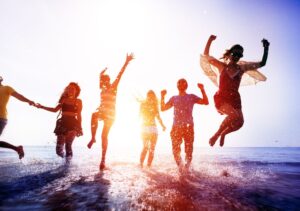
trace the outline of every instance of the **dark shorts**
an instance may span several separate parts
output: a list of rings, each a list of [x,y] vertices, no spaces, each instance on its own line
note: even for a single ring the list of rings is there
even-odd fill
[[[239,92],[222,92],[218,91],[214,96],[215,107],[219,110],[222,106],[222,105],[227,104],[231,105],[233,108],[237,109],[241,109],[242,107],[241,102],[241,98]]]
[[[0,118],[0,135],[1,135],[7,123],[7,119]]]
[[[75,117],[71,116],[62,116],[61,118],[56,121],[56,126],[54,132],[57,136],[62,135],[66,135],[71,131],[76,131],[78,136],[79,135],[80,135],[82,131],[81,126],[77,119]]]

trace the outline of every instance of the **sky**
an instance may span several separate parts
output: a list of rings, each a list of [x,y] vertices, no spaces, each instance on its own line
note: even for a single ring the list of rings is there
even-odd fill
[[[151,0],[85,0],[0,0],[0,74],[4,79],[3,84],[12,86],[16,91],[28,98],[46,106],[56,106],[60,95],[70,81],[78,82],[82,89],[80,97],[83,101],[82,122],[84,135],[75,141],[75,145],[84,146],[90,141],[90,117],[100,103],[100,93],[98,81],[99,73],[103,68],[108,67],[107,73],[114,79],[125,61],[126,53],[134,52],[135,58],[128,66],[119,84],[117,104],[117,117],[109,137],[110,145],[116,147],[129,146],[140,147],[142,142],[140,138],[139,105],[135,98],[144,98],[148,89],[153,89],[159,98],[161,89],[167,89],[166,99],[177,94],[176,81],[181,78],[187,79],[189,86],[187,92],[202,96],[196,83],[203,83],[210,101],[209,106],[199,105],[194,106],[195,146],[208,146],[208,140],[218,128],[224,117],[219,115],[214,106],[213,96],[217,89],[200,69],[199,58],[210,35],[215,34],[217,38],[212,45],[210,53],[219,59],[225,50],[238,43],[244,47],[244,61],[260,61],[263,51],[261,40],[265,38],[271,42],[268,63],[260,70],[268,77],[267,81],[253,86],[240,87],[245,122],[244,126],[238,131],[227,136],[225,147],[299,147],[300,117],[298,91],[300,87],[298,80],[300,75],[298,66],[299,60],[300,2],[296,0],[255,0],[249,1],[227,0],[200,1],[196,0]],[[17,145],[54,145],[56,138],[53,132],[57,114],[31,107],[11,97],[8,107],[8,123],[1,139]],[[170,147],[170,139],[169,135],[172,124],[173,108],[160,114],[168,130],[164,132],[159,128],[158,147]],[[100,122],[97,137],[99,147],[102,126]]]

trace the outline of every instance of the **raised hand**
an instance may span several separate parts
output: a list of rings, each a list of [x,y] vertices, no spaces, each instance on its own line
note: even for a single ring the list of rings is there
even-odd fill
[[[263,46],[264,48],[268,48],[270,44],[268,41],[269,40],[264,39],[262,40]]]
[[[204,85],[200,83],[197,84],[198,88],[203,89],[204,87]]]
[[[209,40],[213,41],[214,40],[216,39],[216,35],[210,35]]]
[[[161,96],[164,97],[167,93],[167,91],[166,90],[162,90],[161,92]]]
[[[126,62],[129,62],[134,59],[134,54],[132,53],[128,54],[126,56]]]

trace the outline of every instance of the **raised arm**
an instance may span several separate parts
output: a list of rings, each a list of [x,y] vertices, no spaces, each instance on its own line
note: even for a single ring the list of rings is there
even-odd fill
[[[169,101],[169,102],[165,104],[165,96],[167,92],[166,90],[162,90],[161,93],[161,111],[165,111],[169,109],[173,106],[172,101]]]
[[[197,104],[199,104],[208,105],[209,103],[208,98],[205,91],[204,86],[203,84],[198,83],[198,85],[197,83],[198,87],[200,90],[202,94],[203,98],[198,101]]]
[[[222,71],[224,67],[224,63],[223,63],[216,59],[212,57],[210,57],[209,53],[211,44],[216,38],[216,36],[215,35],[211,35],[208,40],[204,51],[204,55],[209,57],[208,60],[209,63],[214,66],[218,68],[220,72],[221,71]]]
[[[102,77],[104,75],[106,70],[107,70],[107,67],[106,67],[101,71],[100,76],[101,79],[101,75]]]
[[[262,56],[262,61],[260,63],[261,67],[264,66],[265,66],[268,56],[269,47],[270,43],[269,44],[268,40],[264,39],[262,41],[264,49],[263,58]]]
[[[15,91],[11,94],[11,95],[17,99],[23,102],[25,102],[29,104],[29,105],[33,105],[36,104],[32,101],[28,99],[22,95]]]
[[[251,62],[244,64],[240,65],[243,70],[245,71],[257,69],[266,65],[266,63],[268,56],[269,47],[270,43],[265,39],[262,40],[262,41],[264,49],[264,51],[262,59],[260,62]]]
[[[134,55],[132,52],[131,54],[127,55],[129,54],[126,55],[126,60],[124,64],[116,78],[112,85],[115,87],[117,87],[122,76],[126,68],[130,61],[134,59]]]

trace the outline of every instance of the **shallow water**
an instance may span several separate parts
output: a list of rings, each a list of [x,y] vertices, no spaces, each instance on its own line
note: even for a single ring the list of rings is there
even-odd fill
[[[274,210],[297,210],[300,206],[300,148],[198,148],[194,149],[193,166],[189,173],[180,174],[173,159],[170,149],[162,150],[157,150],[152,168],[140,168],[138,164],[139,156],[139,150],[110,149],[108,153],[107,169],[100,173],[98,169],[100,153],[97,149],[89,150],[84,147],[74,147],[74,156],[70,164],[66,164],[64,160],[55,155],[54,146],[46,147],[25,147],[26,157],[21,162],[17,159],[17,155],[12,151],[1,149],[0,154],[1,158],[0,165],[0,210],[53,210],[57,209],[74,210],[259,210],[263,209]]]

